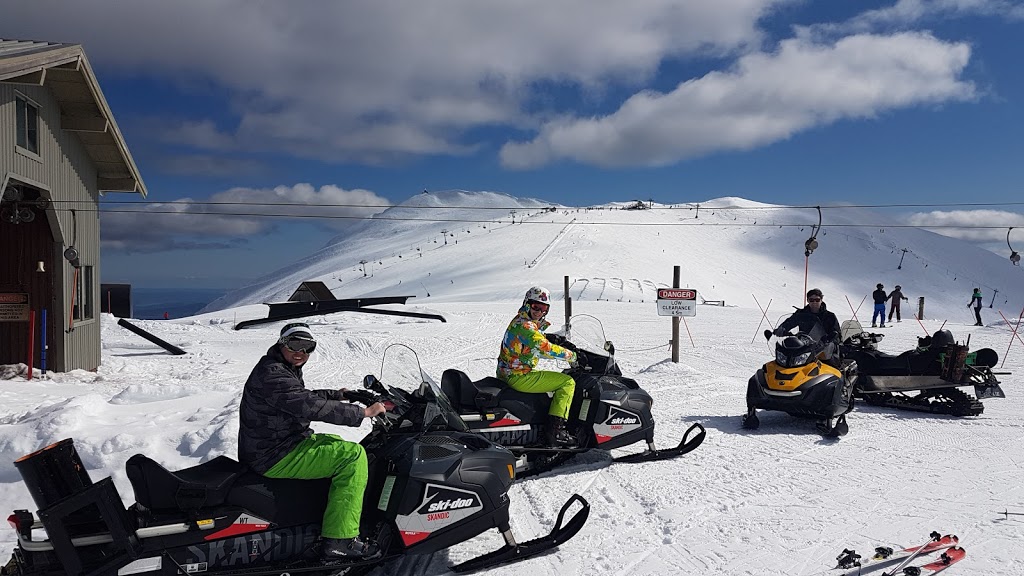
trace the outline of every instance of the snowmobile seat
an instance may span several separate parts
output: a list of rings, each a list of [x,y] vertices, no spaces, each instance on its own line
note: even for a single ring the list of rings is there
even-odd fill
[[[470,408],[489,409],[497,407],[499,393],[508,386],[499,379],[490,376],[474,383],[464,372],[454,369],[447,369],[442,373],[441,384],[441,389],[448,398],[455,401],[457,405]]]
[[[150,458],[141,454],[135,454],[126,463],[126,471],[134,490],[137,502],[148,509],[156,511],[170,511],[193,512],[201,508],[220,505],[224,502],[233,483],[247,468],[242,464],[225,456],[219,456],[211,460],[186,469],[172,472]]]

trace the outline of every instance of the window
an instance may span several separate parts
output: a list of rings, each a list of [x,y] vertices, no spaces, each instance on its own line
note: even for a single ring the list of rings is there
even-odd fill
[[[21,96],[16,96],[16,145],[35,154],[39,154],[38,129],[38,107],[27,99]]]
[[[76,290],[74,297],[73,317],[77,321],[94,319],[93,295],[94,297],[93,284],[93,267],[83,265],[78,270],[78,278]]]

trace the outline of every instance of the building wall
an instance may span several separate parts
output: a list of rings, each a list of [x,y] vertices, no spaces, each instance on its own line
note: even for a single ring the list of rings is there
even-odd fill
[[[17,180],[41,189],[52,200],[47,216],[54,239],[52,266],[55,291],[61,301],[53,303],[61,329],[55,331],[50,342],[49,367],[57,372],[78,369],[95,370],[100,364],[99,288],[100,276],[100,256],[97,176],[95,166],[75,134],[60,129],[60,108],[46,87],[0,83],[0,180]],[[70,303],[73,289],[74,269],[62,256],[64,249],[73,244],[78,251],[82,265],[93,266],[93,319],[76,323],[69,332]],[[15,94],[21,94],[39,106],[39,153],[37,157],[16,148]]]

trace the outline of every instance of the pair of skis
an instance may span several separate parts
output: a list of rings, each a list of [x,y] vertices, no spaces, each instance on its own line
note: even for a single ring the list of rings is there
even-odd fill
[[[941,535],[937,532],[932,532],[927,543],[919,546],[897,550],[886,547],[875,547],[874,555],[863,562],[878,561],[894,561],[902,556],[906,556],[896,567],[889,571],[883,572],[882,576],[929,576],[941,572],[965,557],[966,551],[958,545],[960,540],[954,535]],[[858,568],[862,566],[861,556],[853,550],[845,549],[837,558],[837,569]],[[942,549],[940,557],[936,560],[922,565],[910,566],[911,562],[922,554],[928,554]]]

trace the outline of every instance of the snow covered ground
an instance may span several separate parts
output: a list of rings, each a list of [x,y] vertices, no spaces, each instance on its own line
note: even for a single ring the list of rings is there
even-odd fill
[[[582,532],[555,553],[491,571],[495,574],[563,575],[568,574],[834,575],[835,558],[845,547],[868,553],[874,546],[922,544],[931,530],[959,535],[969,555],[948,574],[1024,575],[1024,516],[1002,516],[1004,510],[1024,512],[1024,345],[1014,344],[1002,369],[1007,398],[986,400],[983,416],[957,419],[859,405],[849,417],[850,433],[837,441],[820,437],[811,422],[763,411],[759,431],[740,428],[747,379],[769,356],[753,292],[763,306],[772,299],[771,322],[801,299],[804,233],[726,228],[587,227],[578,220],[509,237],[459,242],[428,256],[388,260],[366,278],[351,262],[361,257],[352,251],[345,266],[323,264],[321,274],[338,278],[337,296],[393,292],[402,271],[403,286],[424,277],[436,282],[431,298],[422,293],[402,309],[441,313],[449,322],[341,313],[308,319],[320,343],[305,372],[309,387],[353,387],[367,373],[379,374],[383,349],[400,341],[417,350],[426,370],[437,378],[445,368],[458,367],[474,378],[492,375],[500,337],[528,285],[545,282],[560,297],[562,273],[573,276],[573,312],[597,315],[616,347],[622,368],[653,395],[659,445],[674,444],[691,422],[707,427],[707,441],[693,453],[672,461],[613,466],[605,453],[585,454],[555,472],[517,482],[510,491],[514,530],[521,541],[547,533],[562,502],[577,491],[591,502],[591,518]],[[99,371],[0,380],[0,511],[33,506],[12,461],[55,440],[72,437],[94,480],[111,475],[127,504],[132,498],[123,463],[139,451],[175,470],[224,454],[235,456],[240,389],[253,365],[276,338],[281,323],[234,331],[234,322],[264,316],[271,289],[239,305],[176,321],[137,321],[139,325],[189,352],[173,357],[102,316],[103,363]],[[1004,359],[1011,330],[991,308],[983,311],[988,327],[973,327],[965,306],[969,293],[958,280],[943,284],[921,263],[898,272],[886,261],[884,270],[916,295],[927,290],[930,311],[922,329],[905,303],[903,322],[887,328],[880,348],[893,353],[913,347],[918,337],[943,325],[974,349],[991,347]],[[851,229],[829,234],[811,260],[811,284],[824,287],[828,305],[844,320],[875,281],[892,285],[863,253],[873,238]],[[988,260],[971,246],[916,230],[903,230],[901,238],[923,258],[942,258],[951,268],[1002,282],[1003,312],[1015,320],[1023,302],[1020,271],[994,255]],[[689,265],[691,284],[710,297],[725,298],[729,306],[700,306],[683,331],[680,363],[669,361],[670,319],[657,316],[652,287],[670,282],[672,264]],[[383,574],[445,574],[447,566],[501,546],[498,534],[489,533],[434,556],[384,567]],[[625,224],[653,215],[604,210],[593,217]],[[358,440],[367,430],[317,424],[315,428]],[[5,561],[15,542],[13,530],[0,531],[0,555]],[[672,248],[663,255],[655,242],[660,236],[672,236]],[[384,234],[376,242],[382,251],[394,248]],[[564,307],[556,302],[551,315],[557,325]],[[318,277],[297,267],[294,277]],[[862,321],[870,314],[868,302],[858,314]],[[400,231],[391,236],[394,245],[405,240]]]

